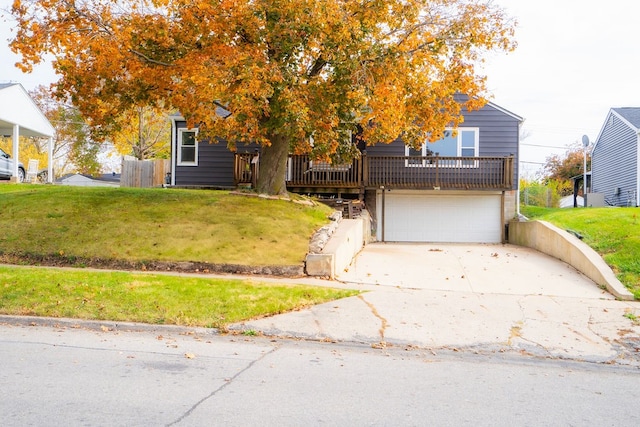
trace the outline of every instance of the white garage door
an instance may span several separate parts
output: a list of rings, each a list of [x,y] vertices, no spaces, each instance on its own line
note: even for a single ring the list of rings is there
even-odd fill
[[[390,242],[469,242],[500,243],[502,238],[501,209],[501,194],[455,195],[415,193],[387,192],[385,195],[384,224],[379,224],[383,218],[378,217],[378,239],[382,239],[380,226],[384,225],[384,240]],[[381,212],[381,203],[378,203],[378,212]]]

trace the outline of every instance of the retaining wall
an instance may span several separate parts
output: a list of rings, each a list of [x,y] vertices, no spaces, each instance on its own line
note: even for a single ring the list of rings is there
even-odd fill
[[[361,251],[370,235],[370,219],[365,210],[361,217],[356,219],[342,219],[339,223],[337,228],[324,247],[319,253],[309,253],[306,258],[305,267],[307,275],[327,277],[334,279],[337,272],[343,271],[352,261],[356,254]]]
[[[594,250],[575,236],[545,221],[520,221],[514,220],[509,223],[508,237],[509,243],[532,248],[565,262],[584,274],[600,286],[605,286],[608,291],[618,298],[624,300],[634,300],[633,296],[616,277],[612,270]]]

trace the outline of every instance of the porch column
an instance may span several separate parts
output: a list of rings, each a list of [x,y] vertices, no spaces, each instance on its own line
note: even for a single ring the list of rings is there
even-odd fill
[[[17,181],[18,174],[19,152],[19,130],[20,126],[17,124],[13,124],[12,145],[12,157],[14,161],[13,166],[12,177]]]
[[[53,183],[53,138],[49,136],[48,141],[48,158],[47,179],[47,183]]]

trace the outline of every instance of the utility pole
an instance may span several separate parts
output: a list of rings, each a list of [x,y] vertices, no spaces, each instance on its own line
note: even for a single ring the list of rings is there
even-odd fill
[[[584,207],[587,207],[587,148],[589,144],[589,139],[587,135],[583,135],[582,139],[583,147],[584,147],[583,152],[584,161],[583,168],[583,197]]]

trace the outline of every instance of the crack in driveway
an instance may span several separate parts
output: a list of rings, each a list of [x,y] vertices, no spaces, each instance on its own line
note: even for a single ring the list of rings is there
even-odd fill
[[[382,346],[386,346],[385,337],[385,331],[388,325],[388,320],[383,317],[379,314],[375,306],[369,302],[365,300],[362,295],[358,295],[358,298],[362,300],[370,309],[373,315],[378,318],[381,322],[381,326],[379,330],[380,335],[381,339],[380,344]]]

